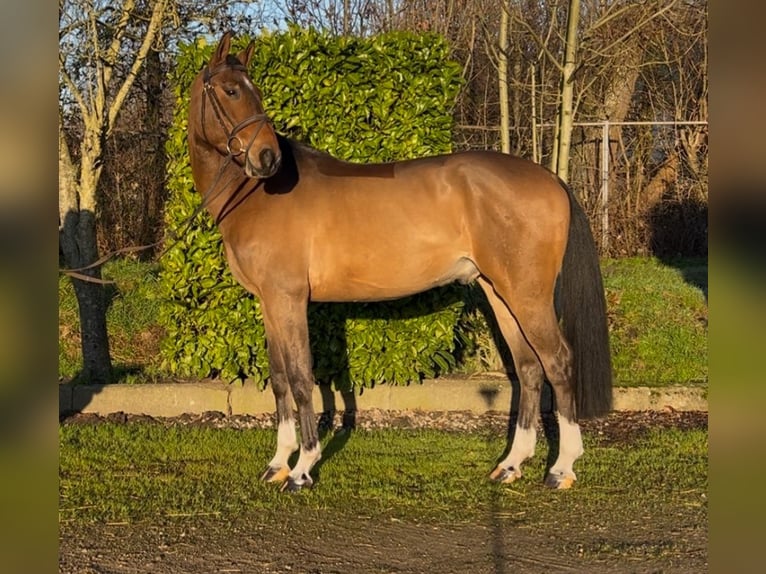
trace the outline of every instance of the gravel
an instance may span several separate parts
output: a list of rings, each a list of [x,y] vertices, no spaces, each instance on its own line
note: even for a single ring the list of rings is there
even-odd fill
[[[515,419],[500,411],[490,411],[480,414],[469,411],[432,411],[410,410],[394,411],[378,409],[369,409],[351,412],[325,412],[317,415],[317,421],[321,432],[342,432],[351,429],[362,431],[397,428],[402,429],[432,429],[450,432],[481,432],[500,433],[507,432],[515,423]],[[599,419],[580,421],[582,432],[587,435],[597,437],[605,443],[629,443],[640,438],[652,429],[674,428],[683,429],[708,429],[708,413],[700,411],[678,411],[667,409],[662,411],[619,411]],[[277,429],[274,414],[246,415],[226,415],[222,412],[210,411],[199,414],[187,414],[176,417],[155,417],[118,412],[107,415],[87,414],[79,413],[61,417],[60,424],[96,424],[106,422],[121,424],[144,423],[160,424],[166,426],[197,426],[211,428],[264,429]],[[538,426],[539,431],[555,431],[554,415],[544,413]]]

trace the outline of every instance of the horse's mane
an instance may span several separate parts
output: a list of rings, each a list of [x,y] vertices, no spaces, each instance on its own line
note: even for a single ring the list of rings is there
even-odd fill
[[[301,141],[278,134],[277,137],[280,144],[280,148],[284,151],[284,146],[288,146],[290,151],[294,154],[304,157],[310,157],[320,161],[325,160],[342,161],[328,153],[317,149]]]
[[[382,178],[393,178],[395,162],[381,163],[364,163],[347,161],[336,157],[297,140],[277,134],[283,154],[283,164],[287,156],[293,162],[297,160],[314,164],[320,173],[332,176],[348,176]]]

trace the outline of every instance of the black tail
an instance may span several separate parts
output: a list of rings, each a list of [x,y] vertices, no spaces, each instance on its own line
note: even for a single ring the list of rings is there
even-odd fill
[[[605,415],[612,409],[612,372],[605,297],[597,250],[587,217],[569,187],[562,182],[570,198],[570,224],[568,240],[559,281],[559,303],[565,336],[572,347],[574,360],[574,374],[578,418],[591,418]]]

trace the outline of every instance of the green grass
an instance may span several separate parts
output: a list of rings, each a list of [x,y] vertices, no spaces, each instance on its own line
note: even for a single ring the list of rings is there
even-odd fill
[[[607,298],[615,379],[617,386],[662,386],[674,384],[707,384],[707,260],[687,260],[665,264],[654,258],[607,260],[602,265]],[[114,260],[105,266],[104,276],[117,280],[117,288],[110,288],[110,304],[107,316],[113,362],[120,382],[147,382],[162,377],[159,367],[159,345],[163,330],[156,324],[159,302],[156,297],[156,265],[126,260]],[[79,329],[76,304],[69,279],[61,278],[59,284],[59,374],[64,380],[74,377],[80,368]],[[501,358],[483,321],[478,312],[470,318],[478,346],[473,356],[465,356],[459,372],[471,373],[502,368]]]
[[[671,384],[706,384],[708,379],[707,356],[707,261],[680,261],[671,265],[664,264],[655,258],[609,260],[602,265],[608,307],[615,382],[621,386],[661,386]]]
[[[137,522],[177,516],[234,516],[245,513],[302,509],[323,510],[347,514],[456,522],[469,521],[489,511],[539,524],[555,522],[561,528],[566,518],[597,521],[616,513],[629,522],[650,514],[682,513],[689,520],[706,520],[707,462],[707,433],[703,431],[655,431],[629,445],[607,446],[586,435],[586,455],[577,463],[578,482],[572,491],[553,493],[541,485],[548,448],[542,439],[536,456],[525,466],[525,478],[512,485],[495,485],[486,478],[505,446],[503,437],[478,433],[469,434],[411,430],[355,431],[344,445],[327,436],[324,442],[324,458],[312,473],[317,480],[313,490],[293,496],[280,493],[276,485],[259,482],[259,477],[273,453],[277,433],[265,430],[213,429],[141,423],[118,425],[106,423],[95,425],[66,425],[60,427],[60,521]]]
[[[156,298],[158,264],[140,262],[132,259],[115,259],[104,265],[103,278],[113,280],[117,283],[106,287],[108,301],[107,322],[110,340],[110,350],[117,377],[120,382],[145,381],[157,372],[159,345],[163,330],[156,323],[160,301]],[[70,379],[76,376],[82,366],[81,358],[78,308],[71,281],[63,276],[59,278],[59,378]]]

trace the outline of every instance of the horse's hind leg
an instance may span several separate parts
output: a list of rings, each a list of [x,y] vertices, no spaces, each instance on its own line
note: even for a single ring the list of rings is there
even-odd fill
[[[278,438],[277,451],[264,476],[265,480],[284,481],[283,489],[295,491],[313,484],[309,471],[321,457],[318,435],[312,400],[314,382],[311,367],[311,359],[306,311],[307,298],[290,296],[281,292],[271,297],[263,295],[261,301],[269,351],[271,379],[276,399],[278,420]],[[287,458],[298,448],[290,398],[291,393],[297,407],[301,431],[301,453],[295,467],[290,471]]]
[[[554,390],[559,431],[559,455],[546,476],[545,484],[552,488],[563,489],[571,487],[576,479],[572,464],[583,454],[581,434],[576,415],[573,374],[572,353],[560,330],[552,302],[552,282],[543,281],[530,275],[511,288],[508,284],[496,281],[492,283],[495,292],[507,306],[515,321],[522,337],[539,361],[544,373]],[[511,336],[509,344],[513,353],[527,353],[523,345],[517,343],[515,347]],[[524,383],[522,367],[519,374],[522,379],[522,402],[524,398],[523,389],[527,386],[539,388],[538,382]],[[527,367],[527,371],[535,374],[525,376],[530,381],[539,381],[539,376],[533,367]],[[508,458],[499,465],[507,469],[509,464],[516,464],[517,460]],[[535,406],[535,417],[539,408],[539,392],[535,389],[538,399]],[[532,414],[532,406],[525,406],[526,411]],[[531,364],[531,360],[527,357],[521,359]],[[520,404],[520,422],[522,408]]]
[[[270,383],[275,396],[278,428],[276,453],[269,464],[261,479],[265,481],[282,483],[287,480],[290,470],[288,461],[291,454],[297,450],[298,446],[288,381],[284,372],[272,373]],[[272,358],[270,361],[272,365],[276,362]]]
[[[576,477],[573,467],[574,463],[583,453],[583,447],[580,429],[577,420],[574,379],[573,378],[573,355],[570,347],[561,332],[552,304],[546,304],[539,299],[518,305],[515,315],[525,337],[540,359],[544,372],[554,391],[559,435],[557,459],[549,470],[545,480],[546,486],[558,489],[568,489],[574,484]]]
[[[490,476],[494,481],[510,483],[522,476],[521,465],[524,461],[534,455],[536,440],[536,426],[539,415],[540,396],[543,382],[543,370],[539,360],[524,338],[515,319],[505,304],[488,281],[480,277],[478,281],[488,300],[504,338],[512,353],[514,363],[520,382],[520,390],[519,411],[512,442],[508,455],[497,466]]]

